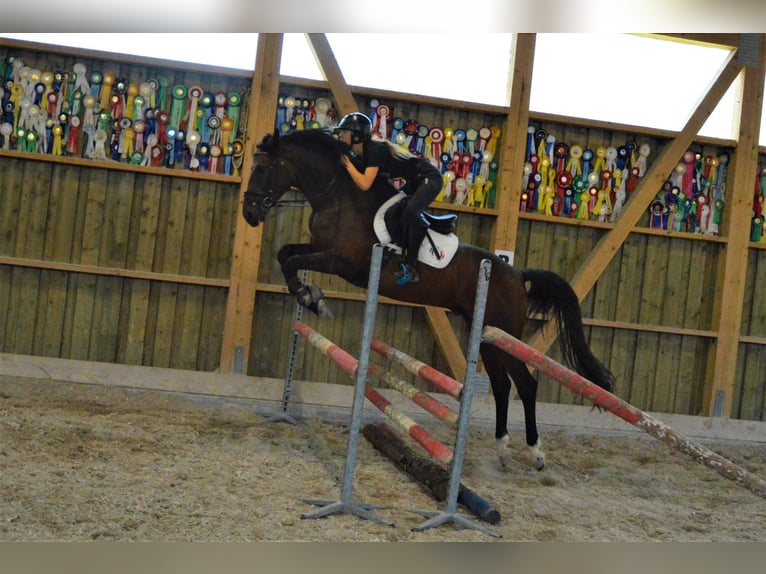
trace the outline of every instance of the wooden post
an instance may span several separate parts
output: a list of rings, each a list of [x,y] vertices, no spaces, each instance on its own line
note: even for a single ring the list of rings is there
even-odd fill
[[[518,228],[519,208],[529,116],[529,105],[536,38],[535,34],[520,33],[515,35],[515,44],[510,93],[510,106],[502,139],[499,161],[501,174],[498,179],[499,187],[496,194],[498,215],[494,228],[491,242],[493,250],[515,251]]]
[[[704,414],[710,416],[730,416],[740,340],[750,235],[749,222],[752,216],[753,184],[757,168],[759,152],[759,139],[764,92],[764,81],[763,36],[762,34],[757,66],[744,68],[744,75],[736,152],[729,178],[726,208],[728,224],[725,229],[728,240],[721,264],[716,292],[715,309],[718,337],[713,352],[712,377],[706,382],[703,393]]]
[[[248,184],[248,176],[252,168],[255,146],[262,136],[274,129],[279,85],[279,75],[283,38],[283,34],[259,33],[254,74],[252,78],[243,163],[241,170],[242,176],[239,207],[235,230],[230,287],[227,302],[221,352],[220,369],[222,373],[246,373],[248,363],[255,303],[257,277],[260,258],[263,225],[253,228],[247,224],[241,214],[242,198]]]

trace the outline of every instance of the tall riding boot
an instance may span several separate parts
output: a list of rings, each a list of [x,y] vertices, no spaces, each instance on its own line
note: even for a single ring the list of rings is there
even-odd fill
[[[404,285],[408,283],[415,283],[419,281],[418,264],[418,255],[420,246],[425,236],[426,229],[420,225],[407,226],[404,232],[403,245],[402,262],[400,270],[395,273],[395,283],[399,285]]]

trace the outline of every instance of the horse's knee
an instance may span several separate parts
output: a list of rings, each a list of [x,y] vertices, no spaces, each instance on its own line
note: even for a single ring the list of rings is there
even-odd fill
[[[277,256],[278,261],[280,265],[284,265],[285,261],[291,256],[291,250],[287,244],[279,249]]]

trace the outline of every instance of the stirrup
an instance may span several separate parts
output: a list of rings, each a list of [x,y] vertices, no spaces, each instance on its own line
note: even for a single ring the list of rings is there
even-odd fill
[[[419,275],[416,270],[412,267],[402,262],[401,264],[400,270],[394,274],[395,279],[394,283],[397,285],[405,285],[409,283],[417,283],[419,280]]]

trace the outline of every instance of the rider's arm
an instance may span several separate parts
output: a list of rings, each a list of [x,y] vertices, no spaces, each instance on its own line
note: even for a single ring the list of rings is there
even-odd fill
[[[354,183],[360,190],[365,191],[369,190],[375,180],[379,170],[379,166],[369,166],[364,169],[364,172],[360,172],[354,165],[351,160],[347,155],[342,155],[342,161]]]

